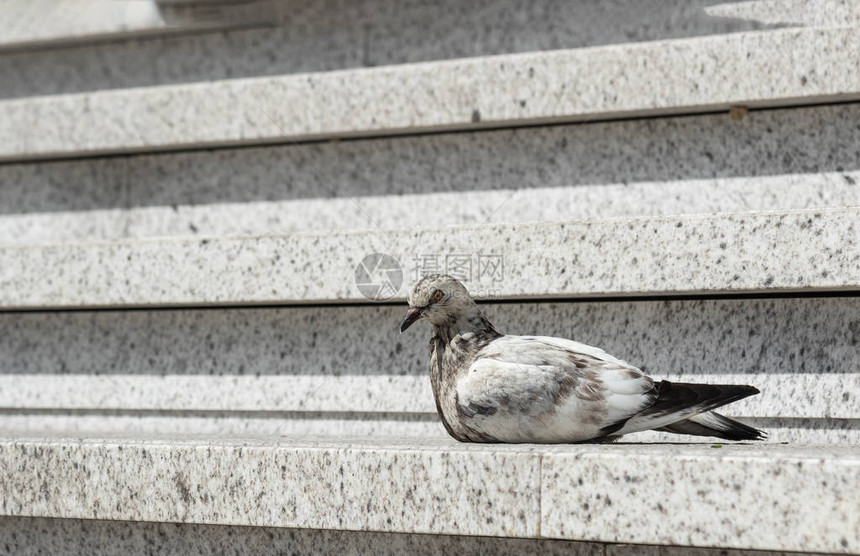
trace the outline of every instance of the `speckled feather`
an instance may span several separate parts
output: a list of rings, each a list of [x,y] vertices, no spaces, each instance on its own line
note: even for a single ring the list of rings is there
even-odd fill
[[[715,408],[758,392],[755,388],[747,386],[717,386],[656,382],[635,367],[596,348],[567,339],[535,336],[513,336],[500,334],[482,313],[463,285],[450,276],[436,274],[425,277],[414,286],[408,298],[410,309],[400,331],[422,318],[434,326],[430,344],[430,378],[438,412],[447,432],[460,441],[564,443],[590,441],[651,429],[737,440],[762,438],[764,433],[710,411]]]

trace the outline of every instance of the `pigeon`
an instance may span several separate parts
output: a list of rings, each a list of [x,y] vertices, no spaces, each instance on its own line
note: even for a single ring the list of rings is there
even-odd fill
[[[460,442],[529,443],[611,442],[626,434],[651,430],[732,440],[764,440],[766,433],[712,411],[717,408],[760,392],[754,386],[693,384],[654,380],[635,367],[606,353],[601,349],[570,340],[552,337],[503,335],[496,330],[460,282],[447,274],[430,274],[418,281],[408,295],[409,307],[400,327],[401,334],[418,320],[426,320],[434,327],[430,343],[430,375],[437,411],[447,432]]]

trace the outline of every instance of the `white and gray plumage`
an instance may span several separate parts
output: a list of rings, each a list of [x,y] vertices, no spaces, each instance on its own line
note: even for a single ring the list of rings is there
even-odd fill
[[[458,440],[466,442],[504,442],[565,443],[595,441],[652,429],[682,434],[717,437],[729,440],[758,440],[766,437],[763,432],[716,413],[712,409],[758,393],[753,386],[688,384],[652,380],[637,368],[614,357],[597,348],[566,339],[534,336],[512,336],[500,334],[484,316],[463,285],[450,276],[435,274],[424,277],[413,288],[408,298],[410,307],[400,329],[401,333],[418,320],[424,319],[432,324],[430,375],[438,412],[448,433]]]

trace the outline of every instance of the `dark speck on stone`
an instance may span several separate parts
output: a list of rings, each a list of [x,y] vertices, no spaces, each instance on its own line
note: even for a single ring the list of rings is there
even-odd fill
[[[478,109],[474,109],[472,113],[472,121],[473,123],[477,123],[481,121],[481,114],[479,110]]]

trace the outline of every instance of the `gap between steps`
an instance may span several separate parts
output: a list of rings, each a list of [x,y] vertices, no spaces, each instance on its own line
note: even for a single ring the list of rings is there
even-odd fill
[[[205,410],[141,409],[62,408],[12,408],[0,407],[0,416],[45,416],[84,417],[185,418],[205,418],[293,420],[380,421],[422,422],[433,423],[439,422],[436,412],[423,412],[339,411],[317,411],[233,410],[223,409]],[[759,416],[733,415],[733,418],[741,419],[750,424],[764,428],[781,428],[792,427],[804,429],[825,428],[832,429],[860,430],[860,418],[804,417]],[[702,441],[708,445],[714,442]]]
[[[740,293],[709,293],[634,295],[589,296],[565,297],[533,297],[478,300],[479,305],[512,304],[610,303],[670,301],[773,299],[840,298],[853,298],[860,297],[860,290],[841,290],[834,290],[762,292]],[[272,303],[233,303],[198,305],[166,305],[91,307],[56,307],[13,309],[0,308],[0,314],[35,313],[124,312],[214,311],[241,310],[275,310],[291,308],[310,309],[332,309],[342,307],[405,307],[406,301],[341,301],[334,300],[330,302],[286,302],[278,304]]]

